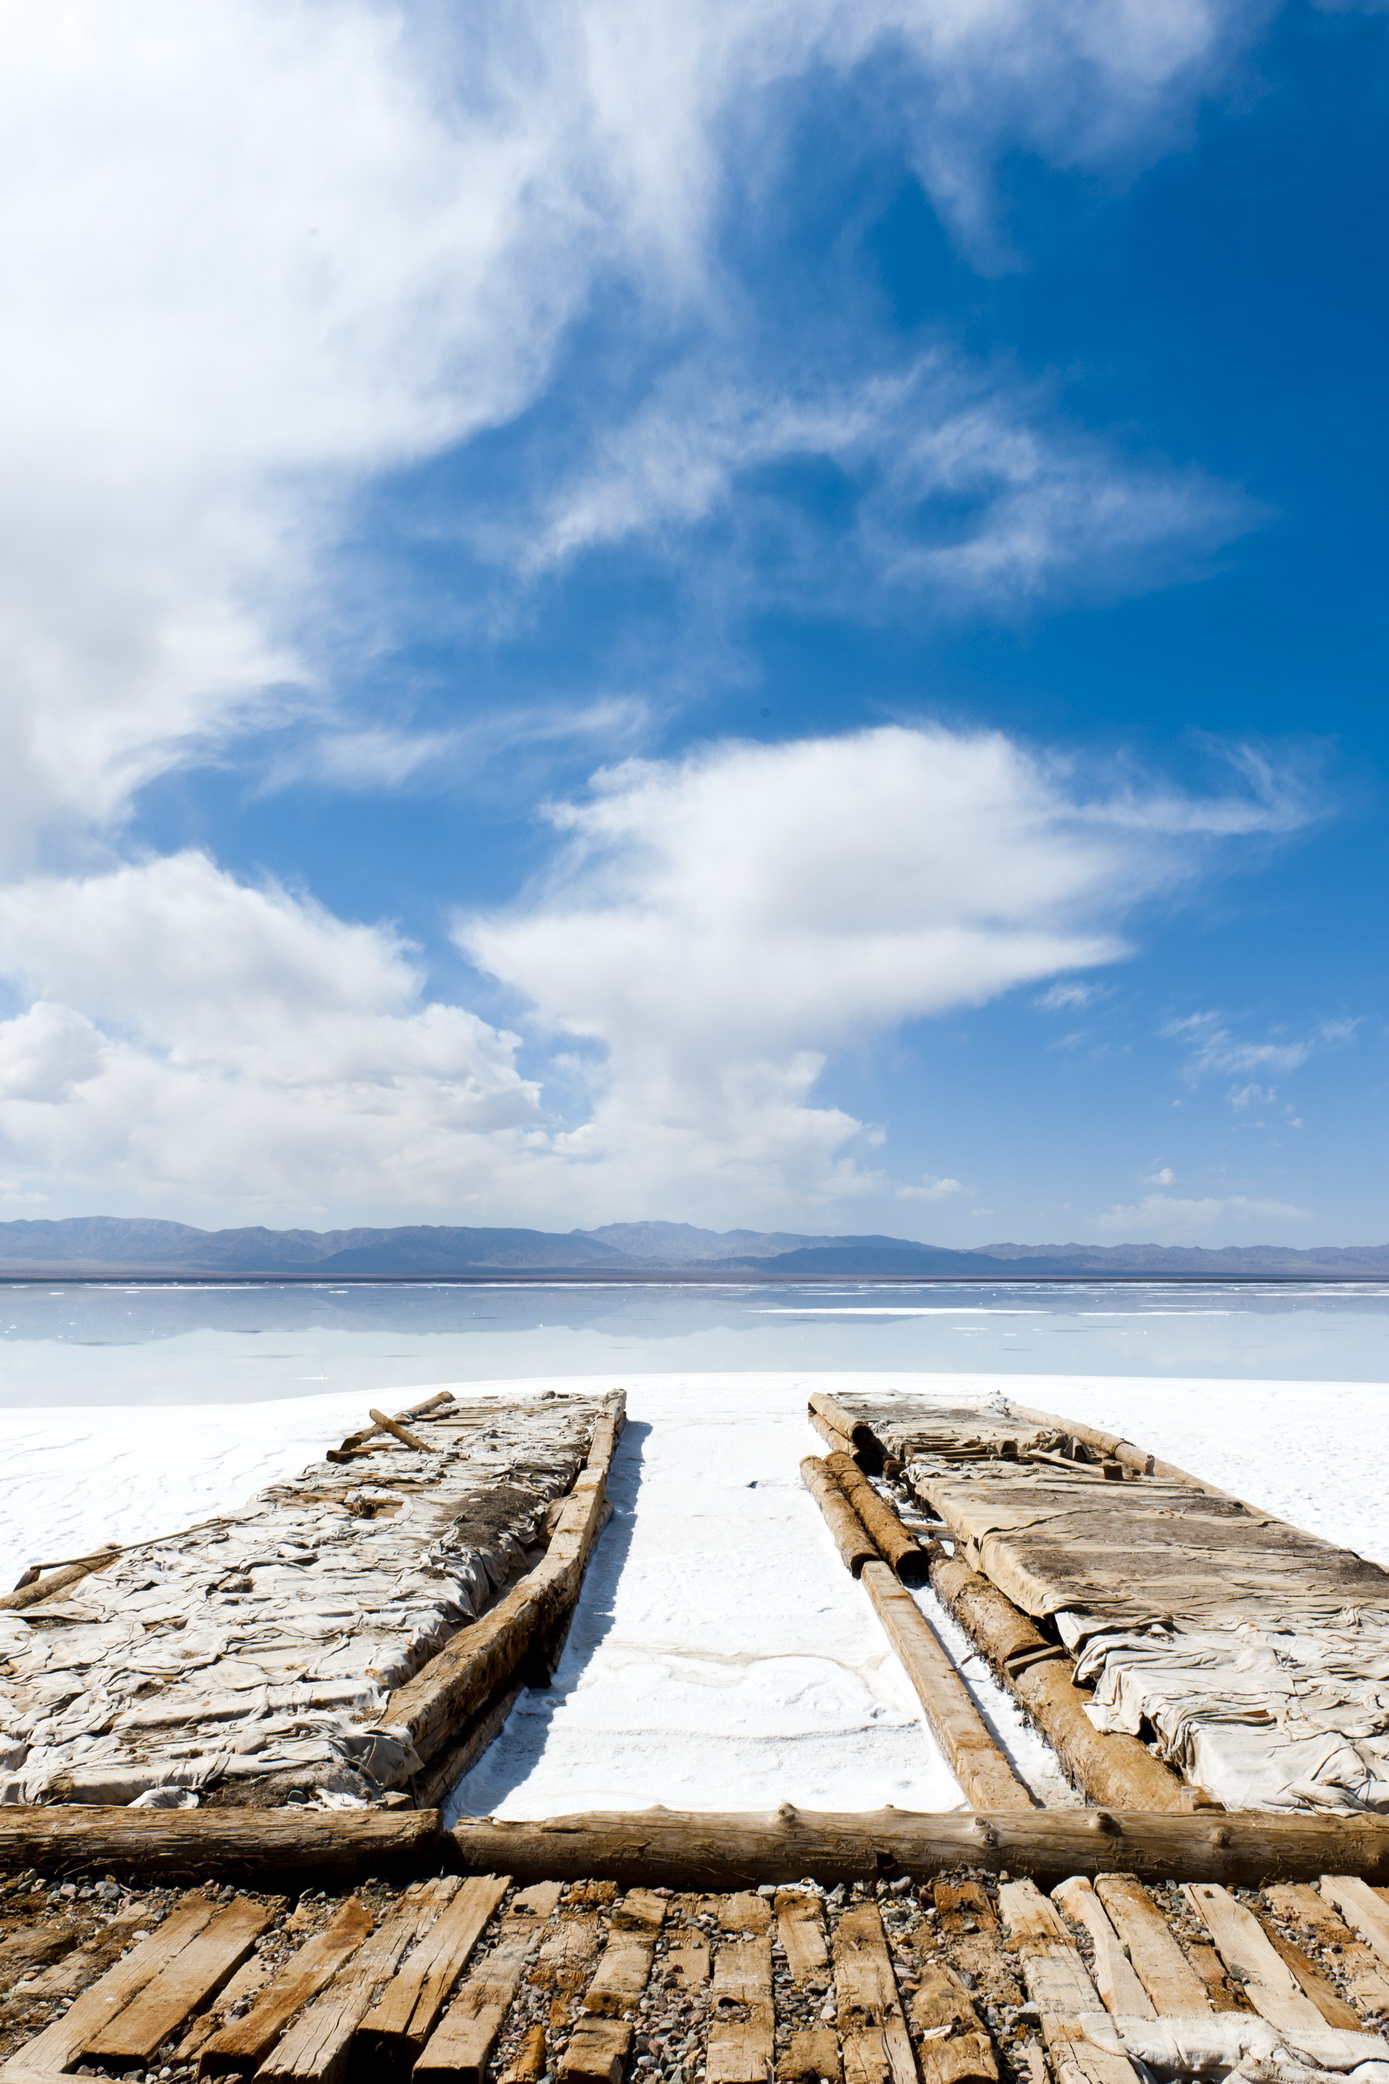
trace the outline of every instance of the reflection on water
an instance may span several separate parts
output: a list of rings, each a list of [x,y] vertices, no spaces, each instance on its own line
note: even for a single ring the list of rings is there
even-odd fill
[[[140,1285],[136,1282],[6,1284],[0,1291],[0,1404],[15,1406],[219,1403],[547,1374],[744,1370],[929,1370],[1379,1381],[1389,1379],[1389,1285],[1094,1283],[751,1285],[534,1283]]]

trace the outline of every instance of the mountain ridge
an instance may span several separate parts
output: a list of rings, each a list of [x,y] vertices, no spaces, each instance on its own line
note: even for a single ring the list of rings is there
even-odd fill
[[[957,1249],[889,1236],[706,1230],[694,1225],[649,1221],[554,1233],[521,1227],[403,1225],[320,1231],[249,1226],[210,1231],[157,1218],[92,1216],[55,1219],[26,1217],[0,1223],[0,1276],[73,1278],[127,1275],[326,1278],[435,1278],[542,1273],[588,1278],[660,1275],[739,1278],[1044,1278],[1048,1276],[1367,1277],[1389,1276],[1389,1245],[1315,1247],[1001,1244]]]

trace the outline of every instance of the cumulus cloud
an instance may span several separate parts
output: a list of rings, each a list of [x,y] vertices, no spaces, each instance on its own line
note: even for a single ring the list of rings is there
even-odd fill
[[[725,743],[671,763],[629,762],[598,777],[591,797],[552,810],[565,844],[549,881],[512,910],[460,922],[457,940],[473,960],[520,995],[544,1029],[594,1043],[592,1112],[564,1148],[629,1178],[635,1194],[647,1162],[700,1181],[760,1193],[779,1175],[800,1195],[831,1196],[872,1184],[851,1146],[859,1124],[809,1101],[827,1051],[889,1026],[984,1002],[1021,984],[1123,957],[1122,917],[1142,897],[1196,872],[1203,857],[1201,804],[1167,797],[1167,822],[1132,791],[1108,802],[1071,770],[1030,755],[1002,735],[893,727],[772,746]],[[1259,823],[1258,804],[1211,798],[1203,816],[1208,841]]]
[[[530,1140],[543,1135],[537,1088],[515,1069],[516,1040],[458,1006],[426,1002],[410,953],[387,931],[345,923],[282,888],[242,886],[195,852],[86,878],[31,878],[0,893],[0,969],[33,1003],[0,1026],[0,1167],[12,1195],[18,1182],[48,1181],[60,1191],[84,1182],[138,1201],[256,1213],[351,1206],[469,1206],[525,1172]]]

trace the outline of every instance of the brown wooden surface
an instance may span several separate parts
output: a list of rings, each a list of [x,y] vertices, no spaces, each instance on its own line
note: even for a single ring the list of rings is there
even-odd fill
[[[763,2084],[772,2074],[775,2036],[771,1942],[769,1935],[727,1941],[716,1949],[711,1986],[711,2015],[705,2069],[707,2084]]]
[[[393,1975],[412,1939],[429,1928],[444,1896],[437,1881],[415,1884],[400,1901],[393,1913],[363,1941],[350,1963],[287,2031],[258,2072],[258,2078],[290,2084],[338,2084],[346,2075],[353,2040],[378,1988]]]
[[[1285,1935],[1270,1920],[1261,1920],[1266,1937],[1305,1995],[1317,2009],[1326,2023],[1342,2030],[1358,2030],[1360,2023],[1356,2010],[1342,1998],[1334,1986],[1317,1968],[1304,1951]]]
[[[260,1905],[242,1898],[219,1910],[121,2011],[88,2037],[84,2052],[93,2062],[120,2067],[143,2065],[225,1984],[251,1953],[255,1942],[271,1922],[269,1915]]]
[[[813,1879],[828,1885],[899,1872],[924,1880],[962,1866],[1029,1875],[1049,1886],[1075,1872],[1094,1875],[1120,1869],[1146,1880],[1217,1880],[1233,1887],[1348,1875],[1389,1882],[1389,1822],[1376,1816],[1251,1812],[1212,1813],[1035,1810],[974,1815],[887,1810],[854,1814],[801,1811],[785,1805],[772,1815],[664,1811],[600,1812],[527,1824],[465,1819],[447,1833],[448,1855],[463,1872],[510,1872],[523,1879],[604,1877],[623,1884],[713,1890]],[[1379,1904],[1389,1945],[1389,1906]]]
[[[1265,1893],[1274,1912],[1304,1928],[1316,1941],[1332,1949],[1353,1999],[1366,2008],[1389,2012],[1389,1972],[1377,1955],[1356,1935],[1319,1890],[1307,1884],[1272,1885]]]
[[[113,1548],[108,1552],[77,1561],[43,1575],[28,1584],[22,1584],[0,1598],[0,1611],[23,1611],[74,1585],[113,1561],[121,1551]]]
[[[852,1444],[848,1437],[817,1411],[811,1408],[808,1413],[809,1422],[814,1429],[832,1452],[852,1452]]]
[[[220,1880],[244,1882],[354,1883],[369,1874],[394,1878],[437,1871],[441,1851],[438,1811],[309,1812],[303,1809],[165,1811],[114,1806],[53,1804],[33,1807],[0,1806],[0,1869],[34,1868],[68,1874],[110,1874],[151,1884],[217,1875]]]
[[[883,1463],[883,1449],[870,1425],[857,1418],[826,1391],[814,1391],[809,1395],[808,1406],[812,1417],[819,1415],[847,1444],[848,1450],[860,1459],[860,1466],[870,1474],[880,1473]]]
[[[878,1560],[863,1567],[860,1580],[922,1707],[925,1719],[971,1806],[979,1810],[1034,1810],[1036,1803],[987,1726],[950,1655],[888,1565]]]
[[[1080,2015],[1101,2009],[1098,1994],[1058,1912],[1029,1879],[1002,1885],[998,1896],[1004,1923],[1022,1958],[1024,1977],[1030,1999],[1040,2008],[1042,2037],[1058,2084],[1137,2084],[1137,2073],[1125,2057],[1095,2048],[1080,2029]]]
[[[928,1582],[930,1558],[891,1506],[873,1487],[851,1454],[838,1450],[827,1457],[825,1464],[876,1546],[883,1560],[890,1565],[903,1584],[918,1589]]]
[[[1053,1899],[1072,1924],[1081,1926],[1089,1936],[1092,1951],[1091,1972],[1106,2008],[1112,2012],[1137,2017],[1156,2017],[1156,2008],[1131,1963],[1123,1942],[1088,1878],[1074,1875],[1052,1890]]]
[[[1359,1863],[1328,1860],[1320,1882],[1321,1892],[1382,1962],[1389,1966],[1389,1906],[1366,1882],[1389,1878],[1382,1875],[1369,1876]]]
[[[442,1911],[425,1936],[385,1986],[376,2004],[364,2017],[358,2030],[354,2054],[376,2065],[384,2075],[394,2068],[408,2068],[434,2027],[473,1950],[509,1886],[509,1877],[479,1876],[468,1880]]]
[[[1198,1882],[1186,1885],[1185,1896],[1204,1921],[1225,1967],[1235,1975],[1251,2005],[1274,2025],[1292,2030],[1324,2023],[1316,2005],[1304,1993],[1290,1969],[1274,1949],[1254,1913],[1218,1885]]]
[[[819,1508],[842,1561],[853,1576],[858,1577],[866,1565],[880,1560],[878,1549],[822,1458],[810,1456],[801,1461],[799,1473]]]
[[[879,1911],[867,1903],[850,1908],[837,1922],[832,1949],[838,2022],[846,2084],[916,2084],[916,2065]]]
[[[815,1895],[801,1891],[782,1890],[775,1898],[777,1933],[793,1984],[824,1987],[829,1977],[829,1954],[820,1899]]]
[[[998,2069],[990,2038],[962,1981],[944,1962],[924,1961],[920,1966],[917,1985],[910,2002],[911,2018],[921,2037],[916,2051],[923,2084],[996,2084]]]
[[[1099,1874],[1094,1884],[1097,1895],[1128,1954],[1132,1966],[1159,2016],[1196,2016],[1209,2009],[1208,1991],[1142,1884],[1129,1874]]]
[[[265,1983],[250,2010],[238,2019],[228,2021],[199,2049],[199,2071],[202,2076],[214,2076],[257,2068],[263,2062],[294,2015],[317,1996],[347,1962],[373,1928],[370,1914],[355,1896],[342,1905],[325,1928],[308,1939],[279,1973]]]

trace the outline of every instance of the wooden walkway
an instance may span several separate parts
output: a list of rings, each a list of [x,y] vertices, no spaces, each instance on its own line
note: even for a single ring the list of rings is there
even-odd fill
[[[810,1885],[704,1897],[597,1882],[514,1884],[502,1877],[436,1877],[400,1890],[372,1882],[357,1893],[287,1899],[214,1888],[126,1897],[110,1882],[64,1896],[32,1874],[11,1885],[0,1916],[0,2080],[33,2084],[65,2074],[164,2079],[252,2075],[279,2084],[346,2084],[352,2076],[508,2084],[615,2084],[623,2076],[656,2084],[969,2084],[1140,2084],[1130,2055],[1190,2042],[1264,2056],[1277,2043],[1310,2067],[1344,2071],[1389,2052],[1374,2036],[1389,2022],[1389,1894],[1347,1877],[1238,1893],[1205,1883],[1147,1888],[1122,1873],[1062,1882],[1048,1898],[1031,1880],[1001,1881],[964,1870],[928,1885],[819,1890]]]

